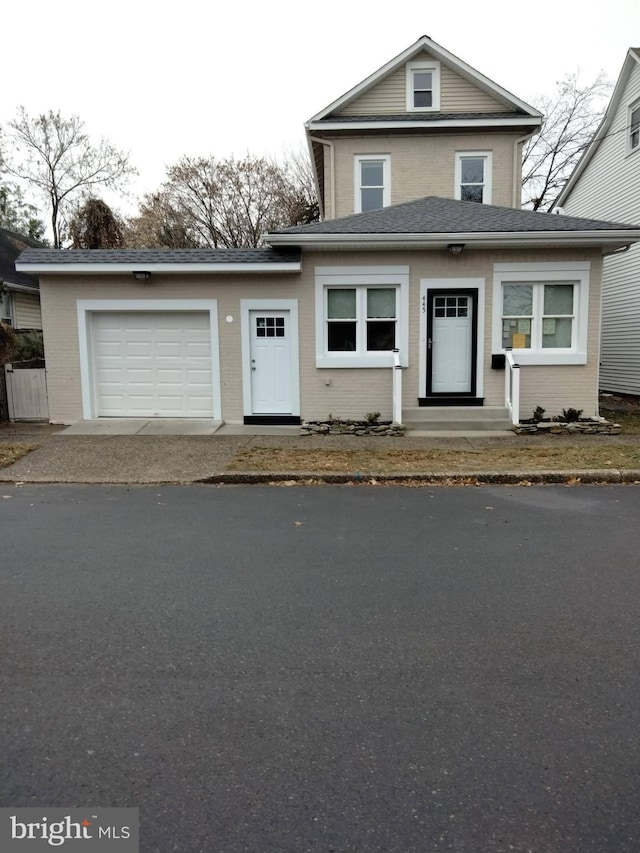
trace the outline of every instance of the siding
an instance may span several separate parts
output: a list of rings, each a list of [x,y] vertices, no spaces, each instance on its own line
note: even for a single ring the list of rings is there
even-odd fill
[[[397,114],[406,112],[406,67],[404,65],[383,79],[370,89],[335,114],[340,115]],[[441,63],[441,77],[440,110],[444,112],[503,112],[507,107],[445,65]],[[424,52],[414,58],[411,62],[433,59]]]
[[[15,324],[17,329],[34,329],[38,330],[42,329],[42,325],[39,294],[33,293],[27,293],[23,291],[14,291],[13,294],[15,317]]]
[[[636,64],[606,137],[601,143],[563,205],[567,214],[597,218],[640,225],[640,150],[629,155],[627,147],[628,106],[640,98],[640,65]],[[600,386],[605,390],[640,395],[640,247],[636,244],[624,255],[607,257],[604,262],[603,285],[601,368]]]
[[[588,260],[592,262],[589,340],[590,361],[584,366],[522,368],[523,414],[543,405],[550,415],[570,406],[583,409],[586,415],[595,414],[598,361],[597,357],[600,253],[574,250],[538,252],[513,251],[489,252],[467,250],[455,259],[445,252],[305,253],[300,276],[187,276],[154,276],[153,286],[134,283],[130,277],[44,277],[41,281],[45,344],[47,357],[50,416],[53,423],[70,423],[82,418],[76,303],[77,299],[171,299],[178,293],[183,299],[205,298],[218,300],[222,402],[222,417],[230,423],[243,420],[240,317],[240,299],[281,298],[298,300],[301,398],[301,413],[304,418],[341,417],[361,417],[370,411],[380,411],[384,419],[391,417],[391,369],[316,369],[315,364],[315,266],[372,266],[406,264],[410,265],[409,318],[409,365],[403,372],[403,405],[416,405],[421,392],[419,380],[420,279],[481,277],[486,281],[484,365],[484,395],[487,406],[504,404],[504,372],[490,369],[493,262],[569,261]],[[233,316],[233,323],[224,322],[227,315]]]
[[[465,151],[493,151],[492,205],[513,207],[513,183],[514,145],[519,133],[503,133],[496,134],[442,134],[427,136],[386,137],[382,138],[360,137],[335,139],[335,154],[336,218],[354,213],[354,154],[391,154],[391,204],[397,204],[431,195],[453,199],[455,187],[455,153]],[[329,206],[325,216],[331,216]]]

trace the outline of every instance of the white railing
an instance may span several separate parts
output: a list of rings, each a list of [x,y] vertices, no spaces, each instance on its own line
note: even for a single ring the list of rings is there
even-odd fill
[[[393,379],[392,384],[392,391],[393,399],[392,403],[393,419],[393,423],[402,424],[402,369],[400,361],[399,349],[394,349],[393,354],[392,375]]]
[[[513,425],[518,424],[520,419],[520,365],[515,362],[512,353],[508,349],[505,354],[505,405],[508,411],[511,421]]]

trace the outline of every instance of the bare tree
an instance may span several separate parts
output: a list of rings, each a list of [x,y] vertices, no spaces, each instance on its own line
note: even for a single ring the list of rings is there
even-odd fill
[[[76,210],[69,222],[69,234],[72,249],[98,249],[119,248],[123,246],[123,226],[121,221],[112,210],[102,199],[91,197],[85,201],[83,205]]]
[[[21,181],[45,199],[49,211],[54,247],[61,247],[65,212],[72,203],[97,186],[109,189],[119,189],[135,171],[129,162],[129,156],[115,148],[108,140],[101,139],[96,143],[92,142],[86,132],[84,122],[77,116],[64,117],[61,113],[52,111],[36,116],[30,116],[22,106],[16,118],[10,122],[3,138],[2,167],[5,173]]]
[[[558,85],[554,95],[532,99],[535,105],[545,117],[540,134],[526,142],[523,155],[522,204],[525,208],[544,211],[551,208],[555,199],[591,140],[603,117],[611,85],[601,72],[591,84],[581,85],[577,72],[566,76]]]
[[[138,215],[128,222],[126,244],[141,247],[165,246],[174,248],[195,247],[228,248],[258,246],[265,232],[318,219],[318,208],[310,172],[305,174],[303,161],[288,154],[283,164],[265,158],[248,155],[244,159],[204,157],[193,158],[185,157],[168,169],[167,179],[159,191],[144,198]]]
[[[20,188],[13,183],[5,183],[0,185],[0,227],[21,234],[28,236],[36,240],[42,240],[45,229],[45,225],[39,217],[35,206],[25,202]]]

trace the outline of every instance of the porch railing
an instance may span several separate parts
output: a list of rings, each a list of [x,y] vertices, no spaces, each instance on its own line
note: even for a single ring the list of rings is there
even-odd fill
[[[505,354],[505,405],[508,411],[512,424],[518,424],[520,419],[520,365],[515,362],[511,351],[507,350]]]

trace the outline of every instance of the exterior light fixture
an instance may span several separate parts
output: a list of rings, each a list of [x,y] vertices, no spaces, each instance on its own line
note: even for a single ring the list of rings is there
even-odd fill
[[[141,271],[137,270],[132,272],[134,277],[138,281],[148,281],[152,274],[148,271]]]
[[[465,243],[450,243],[447,247],[449,254],[454,255],[461,255],[465,247]]]

